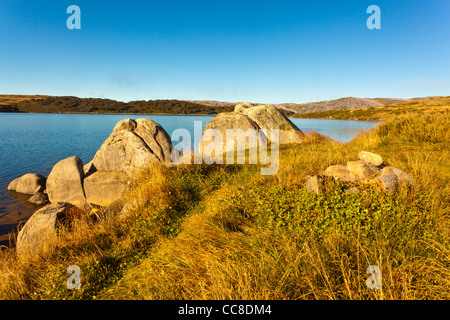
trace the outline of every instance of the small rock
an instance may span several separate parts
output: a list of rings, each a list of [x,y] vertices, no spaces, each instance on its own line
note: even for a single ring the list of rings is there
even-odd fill
[[[383,160],[381,156],[377,154],[365,151],[360,151],[358,154],[359,159],[371,164],[375,166],[380,166],[383,164]]]
[[[315,192],[316,194],[320,194],[324,192],[326,185],[327,182],[331,182],[331,178],[329,177],[319,175],[315,175],[313,176],[307,176],[309,177],[306,183],[305,184],[305,188],[309,191]]]
[[[322,173],[326,176],[333,177],[337,180],[340,180],[346,182],[357,182],[360,180],[358,176],[354,173],[348,170],[346,166],[342,165],[334,165],[329,167]]]
[[[396,190],[398,185],[398,179],[397,175],[393,174],[389,174],[387,175],[383,175],[378,177],[374,179],[374,183],[375,182],[379,183],[384,190],[388,192],[392,192]]]
[[[348,161],[347,164],[347,169],[352,172],[356,174],[362,181],[366,181],[371,179],[376,175],[380,173],[380,169],[373,165],[365,161],[358,160],[360,161]]]
[[[410,175],[399,169],[391,166],[389,166],[382,169],[381,174],[382,176],[386,175],[395,174],[398,178],[398,180],[401,184],[402,183],[404,182],[413,184],[414,182],[414,180]]]
[[[49,203],[48,196],[45,194],[41,192],[38,192],[28,199],[28,202],[33,203],[39,205],[46,205]]]

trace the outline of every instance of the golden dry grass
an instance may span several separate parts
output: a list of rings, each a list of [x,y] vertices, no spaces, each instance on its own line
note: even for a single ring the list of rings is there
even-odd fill
[[[370,131],[361,134],[349,144],[336,143],[316,134],[308,134],[306,144],[280,149],[280,171],[274,176],[261,176],[258,165],[182,165],[175,168],[152,166],[142,171],[121,203],[130,203],[126,212],[120,214],[121,204],[97,213],[96,221],[86,216],[75,216],[72,223],[61,230],[57,246],[46,256],[32,263],[24,263],[16,259],[13,249],[0,252],[0,299],[450,299],[450,228],[449,221],[450,185],[449,134],[450,112],[421,114],[412,113],[394,117]],[[413,187],[403,186],[393,194],[387,194],[370,185],[360,186],[362,193],[348,196],[339,183],[332,185],[322,196],[307,192],[303,187],[306,175],[319,173],[328,166],[356,159],[359,150],[375,152],[383,156],[387,163],[410,173],[416,181]],[[82,271],[82,289],[70,291],[65,287],[68,265],[79,265]],[[368,265],[378,265],[382,272],[382,290],[369,290],[365,282],[369,276],[366,272]]]

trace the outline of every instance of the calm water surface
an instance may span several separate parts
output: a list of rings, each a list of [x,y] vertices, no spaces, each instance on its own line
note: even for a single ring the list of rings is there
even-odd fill
[[[57,114],[10,114],[0,113],[0,244],[7,245],[8,241],[8,232],[16,230],[19,223],[24,223],[38,207],[27,203],[27,196],[14,197],[7,189],[9,182],[18,177],[27,173],[37,173],[47,177],[55,163],[63,159],[76,155],[86,163],[92,160],[96,152],[112,131],[116,123],[122,119],[143,117],[151,119],[158,123],[171,135],[175,129],[183,128],[189,130],[193,139],[194,121],[202,121],[203,129],[214,116],[180,116],[176,115],[164,116],[153,115],[149,116],[133,115],[87,115],[79,114],[75,115]],[[377,126],[377,122],[336,120],[296,119],[291,119],[302,131],[315,130],[341,142],[348,142],[361,131]]]

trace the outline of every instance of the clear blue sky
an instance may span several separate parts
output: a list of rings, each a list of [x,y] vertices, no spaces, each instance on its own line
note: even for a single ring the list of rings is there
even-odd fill
[[[0,0],[0,94],[39,94],[110,98],[124,101],[158,99],[186,99],[263,102],[269,103],[318,101],[348,96],[371,97],[411,97],[437,95],[450,95],[450,0],[404,0],[302,1],[266,0],[152,1],[88,1],[82,0],[60,1]],[[370,30],[366,27],[367,7],[374,4],[381,8],[381,30]],[[67,7],[74,4],[81,8],[81,30],[67,30]]]

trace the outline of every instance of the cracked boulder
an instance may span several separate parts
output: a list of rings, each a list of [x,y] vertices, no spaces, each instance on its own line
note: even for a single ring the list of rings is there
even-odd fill
[[[149,119],[144,118],[135,120],[129,119],[120,121],[115,127],[112,133],[102,145],[93,158],[92,164],[97,171],[108,172],[124,172],[131,178],[139,169],[152,162],[171,162],[172,143],[170,137],[164,129],[157,123]]]

